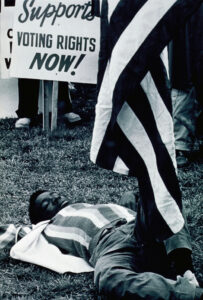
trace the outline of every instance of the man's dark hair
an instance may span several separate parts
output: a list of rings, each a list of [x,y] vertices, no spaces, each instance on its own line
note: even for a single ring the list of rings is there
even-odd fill
[[[44,217],[42,212],[37,209],[36,210],[35,204],[36,198],[41,194],[45,192],[47,192],[47,190],[39,190],[35,192],[30,196],[29,203],[29,217],[32,224],[36,224],[41,221],[44,220]]]

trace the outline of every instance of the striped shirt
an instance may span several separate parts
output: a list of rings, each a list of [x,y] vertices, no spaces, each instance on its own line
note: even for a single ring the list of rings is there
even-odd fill
[[[83,258],[88,261],[90,257],[89,248],[91,240],[99,231],[103,227],[116,220],[124,219],[128,222],[132,221],[137,216],[135,212],[122,206],[115,204],[101,204],[93,205],[85,203],[76,203],[68,206],[62,209],[48,224],[42,234],[44,235],[48,242],[58,247],[61,252],[65,254],[71,254],[71,255]],[[18,241],[32,231],[32,225],[15,226],[14,224],[6,224],[4,225],[0,225],[0,253],[3,253],[2,250],[8,250]]]
[[[124,219],[128,222],[135,218],[135,212],[119,205],[113,204],[100,204],[94,205],[82,203],[78,203],[76,204],[70,205],[64,208],[54,217],[49,225],[45,229],[43,234],[48,241],[56,246],[60,249],[62,253],[66,254],[70,254],[79,257],[84,258],[87,262],[90,257],[89,249],[90,243],[92,239],[99,231],[103,227],[118,219]]]

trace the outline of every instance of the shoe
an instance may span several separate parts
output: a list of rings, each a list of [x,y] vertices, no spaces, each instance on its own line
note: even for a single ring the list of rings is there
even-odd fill
[[[182,167],[184,167],[188,165],[189,164],[189,160],[186,154],[187,151],[185,151],[177,150],[176,152],[176,156],[177,166],[181,168]]]
[[[77,114],[73,112],[68,113],[64,114],[64,118],[70,123],[72,124],[73,123],[81,121],[81,117]]]
[[[15,128],[29,128],[31,121],[31,119],[29,118],[20,118],[16,121],[15,126]]]

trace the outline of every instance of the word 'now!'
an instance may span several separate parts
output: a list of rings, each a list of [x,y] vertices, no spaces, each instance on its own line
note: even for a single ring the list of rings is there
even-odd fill
[[[48,55],[48,53],[43,54],[43,55],[40,53],[36,53],[30,66],[29,69],[33,69],[35,65],[39,70],[43,67],[45,67],[46,70],[51,71],[58,67],[58,71],[61,72],[61,71],[68,72],[68,71],[75,60],[77,56],[76,55],[70,56],[72,55],[62,55],[54,54]],[[71,73],[71,75],[75,76],[75,71],[81,63],[84,58],[86,55],[85,54],[81,54],[77,60],[76,64],[74,65],[74,69]]]

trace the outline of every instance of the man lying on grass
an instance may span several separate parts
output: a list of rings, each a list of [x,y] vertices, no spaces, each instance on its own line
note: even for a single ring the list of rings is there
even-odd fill
[[[101,204],[93,205],[85,203],[70,204],[67,199],[55,193],[47,191],[36,191],[30,198],[29,215],[32,224],[36,224],[42,221],[49,220],[41,223],[46,225],[40,234],[47,240],[49,244],[56,246],[60,255],[69,254],[83,259],[94,268],[94,278],[95,284],[100,294],[105,295],[107,299],[161,299],[165,300],[170,299],[202,299],[203,295],[203,289],[199,287],[193,272],[191,257],[191,246],[189,238],[189,234],[186,226],[178,233],[163,242],[159,242],[151,240],[150,235],[150,228],[147,228],[142,208],[138,204],[137,213],[129,209],[128,197],[123,197],[123,203],[126,207],[114,204]],[[0,249],[7,244],[15,239],[9,238],[8,231],[0,236]],[[20,241],[16,245],[29,236],[30,232],[22,238],[26,230],[22,227],[18,232],[17,240],[21,237]],[[53,260],[57,264],[58,260],[53,256]],[[136,227],[135,220],[137,218]]]

